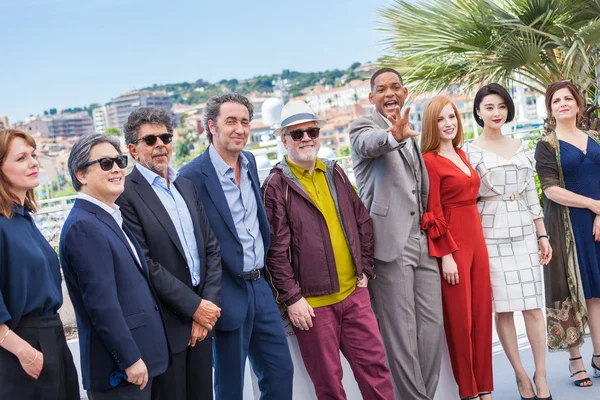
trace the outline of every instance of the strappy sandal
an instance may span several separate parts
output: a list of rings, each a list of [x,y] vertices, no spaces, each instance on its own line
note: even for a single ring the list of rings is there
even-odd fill
[[[578,387],[589,387],[593,385],[582,385],[583,383],[592,382],[590,378],[588,377],[585,378],[573,381],[574,385]],[[569,372],[571,373],[570,378],[571,378],[578,374],[583,372],[587,373],[588,372],[584,369],[573,373],[571,370],[570,363],[569,364]],[[569,362],[581,359],[583,358],[580,356],[581,357],[569,358]]]
[[[591,362],[591,365],[594,371],[594,377],[596,378],[600,377],[600,366],[597,366],[594,362],[594,358],[600,358],[600,355],[597,355],[593,354]]]

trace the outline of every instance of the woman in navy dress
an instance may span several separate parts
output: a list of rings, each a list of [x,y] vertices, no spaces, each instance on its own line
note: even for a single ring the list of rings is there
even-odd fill
[[[584,340],[586,324],[589,325],[594,351],[591,363],[594,370],[600,370],[600,139],[597,132],[578,130],[578,123],[583,111],[585,101],[571,81],[562,81],[551,84],[546,91],[546,106],[552,128],[548,130],[537,145],[535,157],[537,162],[536,166],[544,192],[545,218],[554,255],[545,271],[545,277],[548,335],[548,346],[553,350],[568,350],[571,354],[569,369],[575,386],[587,387],[592,385],[580,354],[580,347]]]
[[[62,324],[57,312],[62,304],[61,280],[58,257],[36,226],[31,214],[36,208],[33,189],[38,186],[38,164],[35,154],[35,141],[29,134],[16,130],[0,130],[0,399],[63,400],[80,400],[77,373],[66,340]]]

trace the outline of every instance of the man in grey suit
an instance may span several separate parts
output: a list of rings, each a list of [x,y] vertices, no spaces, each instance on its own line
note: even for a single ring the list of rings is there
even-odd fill
[[[376,106],[371,115],[360,118],[350,125],[351,153],[360,196],[372,216],[375,242],[375,272],[377,277],[370,285],[390,368],[399,399],[431,400],[434,396],[438,381],[443,340],[443,324],[440,276],[436,259],[429,256],[427,236],[421,229],[421,217],[426,210],[429,185],[428,174],[414,137],[419,134],[409,126],[410,107],[400,114],[408,91],[404,86],[400,74],[392,68],[382,68],[372,75],[369,101]]]

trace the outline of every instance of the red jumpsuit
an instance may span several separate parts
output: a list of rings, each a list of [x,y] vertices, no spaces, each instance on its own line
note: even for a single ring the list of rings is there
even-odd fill
[[[489,259],[477,205],[477,197],[480,184],[480,179],[476,171],[472,169],[463,150],[456,149],[464,164],[469,168],[470,176],[466,175],[461,169],[450,160],[432,152],[423,155],[430,181],[430,186],[427,211],[423,217],[423,229],[427,230],[430,256],[437,257],[441,269],[441,257],[451,253],[458,267],[459,282],[457,285],[451,285],[442,278],[442,294],[445,330],[453,372],[462,398],[493,391],[492,355],[492,299],[490,279]]]

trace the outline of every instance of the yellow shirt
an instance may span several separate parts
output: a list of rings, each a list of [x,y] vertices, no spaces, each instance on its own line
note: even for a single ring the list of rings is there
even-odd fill
[[[335,293],[307,298],[308,303],[314,308],[335,304],[340,302],[350,295],[354,291],[357,281],[356,269],[354,263],[333,198],[330,192],[325,173],[326,171],[326,166],[318,157],[316,161],[316,167],[312,175],[306,170],[292,163],[286,155],[286,160],[292,172],[300,182],[307,193],[313,202],[322,214],[326,222],[328,229],[333,249],[340,289],[340,291]]]

